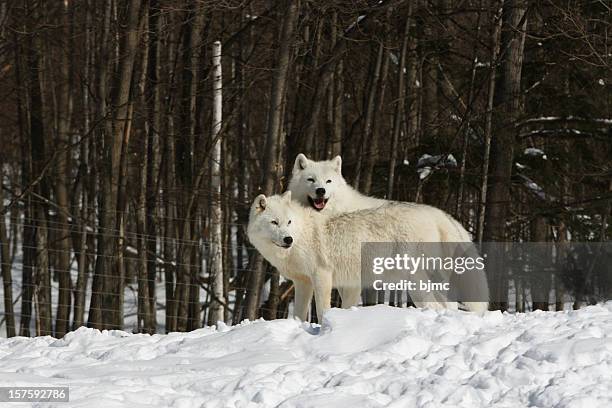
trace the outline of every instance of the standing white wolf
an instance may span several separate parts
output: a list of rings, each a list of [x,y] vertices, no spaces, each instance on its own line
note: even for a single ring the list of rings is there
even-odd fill
[[[433,229],[427,217],[437,210],[431,207],[391,202],[374,209],[368,209],[325,217],[291,200],[291,192],[269,197],[258,195],[251,208],[247,233],[252,244],[285,277],[293,280],[295,287],[295,315],[305,321],[314,290],[319,320],[330,305],[332,288],[338,288],[344,308],[358,304],[361,288],[361,242],[441,242],[450,228],[450,219]],[[479,275],[464,281],[472,289],[486,290],[486,279]],[[450,302],[443,304],[427,301],[420,306],[456,308],[456,303]]]
[[[348,184],[342,175],[342,161],[340,155],[328,161],[316,161],[310,160],[303,154],[299,154],[296,158],[288,187],[292,194],[293,199],[303,206],[312,208],[323,215],[331,216],[364,209],[373,209],[393,202],[391,201],[367,196],[357,191]],[[437,208],[421,204],[411,204],[409,212],[408,223],[419,221],[410,217],[424,217],[427,223],[427,228],[439,231],[439,242],[471,242],[470,235],[461,224],[448,214]],[[488,309],[488,302],[464,302],[465,307],[471,311],[480,311]],[[483,299],[488,297],[489,293],[486,278],[483,273],[481,289],[486,289]]]

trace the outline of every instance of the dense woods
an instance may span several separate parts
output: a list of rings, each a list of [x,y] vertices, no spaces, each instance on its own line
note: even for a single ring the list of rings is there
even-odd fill
[[[517,0],[276,0],[135,0],[81,1],[0,0],[0,124],[2,187],[0,191],[0,253],[3,288],[0,324],[7,336],[62,335],[78,326],[146,332],[185,331],[216,323],[287,316],[294,289],[251,248],[245,234],[249,206],[256,194],[282,192],[298,152],[319,160],[342,154],[344,176],[360,191],[381,197],[432,204],[456,216],[479,241],[606,241],[610,235],[612,195],[612,4],[589,0],[537,1]],[[503,294],[522,284],[519,276],[497,276],[492,289]],[[557,298],[530,307],[544,309],[562,308],[560,282],[551,282]],[[525,301],[507,297],[495,308],[525,310]],[[570,292],[578,308],[583,299]]]

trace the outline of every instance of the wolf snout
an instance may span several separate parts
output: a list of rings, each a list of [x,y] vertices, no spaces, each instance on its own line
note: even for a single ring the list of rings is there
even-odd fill
[[[326,192],[325,188],[317,188],[315,191],[317,195],[317,196],[322,197],[326,194]]]
[[[290,236],[286,236],[288,237],[284,237],[283,240],[285,244],[287,247],[291,246],[293,242],[293,238]]]

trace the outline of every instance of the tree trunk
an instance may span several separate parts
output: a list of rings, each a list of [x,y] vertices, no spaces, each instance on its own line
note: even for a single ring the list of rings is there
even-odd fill
[[[96,140],[96,146],[95,153],[101,152],[97,156],[99,163],[96,172],[100,181],[100,188],[97,199],[99,206],[96,258],[92,284],[92,291],[88,316],[88,326],[99,329],[105,328],[102,315],[105,276],[109,268],[112,252],[109,247],[114,225],[111,224],[114,207],[110,198],[111,190],[111,181],[108,175],[109,158],[106,151],[110,136],[105,134],[111,130],[107,101],[109,90],[107,86],[110,64],[105,62],[110,58],[110,27],[112,2],[108,1],[105,5],[101,39],[97,60],[98,72],[97,85],[99,98],[98,115],[106,118],[105,126],[100,126],[99,140]]]
[[[395,107],[389,163],[387,190],[387,199],[392,199],[393,195],[395,179],[395,169],[397,164],[398,154],[398,148],[404,115],[404,110],[406,95],[406,66],[408,47],[411,35],[410,30],[412,23],[412,16],[413,4],[409,1],[402,37],[402,41],[400,51],[400,55],[398,67],[397,90],[397,99]]]
[[[147,83],[145,89],[145,96],[147,103],[147,117],[146,128],[148,149],[146,199],[147,273],[150,317],[151,321],[145,323],[146,327],[154,332],[156,328],[156,275],[157,261],[156,257],[157,249],[157,214],[158,208],[157,204],[159,188],[161,179],[160,170],[160,142],[161,102],[159,81],[160,69],[160,50],[159,39],[161,27],[159,22],[160,12],[158,0],[151,0],[149,4],[148,61]]]
[[[361,190],[366,194],[371,194],[374,169],[376,162],[378,158],[381,133],[384,127],[384,123],[381,119],[385,116],[383,111],[389,63],[389,53],[384,42],[387,37],[386,32],[380,45],[384,49],[382,53],[382,64],[380,70],[380,79],[377,87],[374,109],[374,115],[372,119],[372,126],[369,152],[366,156],[365,168]]]
[[[365,178],[365,167],[368,163],[364,163],[364,158],[372,156],[374,153],[372,150],[373,144],[372,129],[376,105],[376,100],[379,84],[379,79],[381,72],[382,63],[385,53],[382,42],[376,46],[372,45],[370,72],[368,76],[370,79],[367,93],[364,99],[364,107],[365,115],[361,138],[361,142],[359,144],[355,174],[354,185],[363,188],[363,182],[362,178]]]
[[[16,335],[15,326],[15,322],[13,306],[13,300],[12,263],[10,255],[10,243],[7,233],[5,217],[4,197],[2,185],[0,188],[0,257],[3,285],[4,312],[6,325],[6,337],[12,337]],[[4,172],[2,171],[0,175],[4,180]],[[4,169],[4,163],[1,163],[2,167]]]
[[[57,140],[56,149],[58,149],[57,159],[55,191],[58,208],[57,216],[58,242],[57,267],[56,272],[59,278],[59,289],[55,333],[56,337],[62,337],[69,329],[70,320],[71,300],[70,253],[71,248],[70,239],[70,227],[68,219],[70,201],[68,195],[70,166],[70,132],[72,112],[72,102],[69,67],[70,61],[70,49],[61,49],[61,54],[59,74],[59,83]],[[62,17],[61,22],[63,26],[62,32],[65,46],[70,43],[70,24],[68,3],[64,3],[62,10]]]
[[[46,161],[45,129],[43,123],[43,101],[41,91],[39,41],[39,37],[33,34],[27,38],[27,59],[29,86],[30,141],[31,173],[27,184],[34,183],[33,190],[43,197],[49,196],[46,174],[47,168]],[[52,317],[51,292],[48,257],[47,225],[46,221],[47,213],[46,205],[39,202],[30,206],[31,212],[28,223],[34,224],[35,229],[30,243],[35,250],[30,256],[35,273],[33,282],[26,282],[24,277],[23,285],[32,284],[34,289],[35,305],[37,312],[37,335],[52,335]]]
[[[148,277],[149,257],[147,253],[148,247],[147,222],[148,218],[146,212],[148,207],[147,204],[149,157],[148,155],[150,150],[148,145],[150,137],[144,133],[141,145],[140,179],[137,213],[138,254],[137,279],[138,283],[137,322],[137,331],[143,333],[154,333],[155,327],[151,327],[152,317],[156,310],[151,308]]]
[[[181,75],[182,84],[179,117],[179,135],[176,139],[175,146],[174,158],[176,186],[175,200],[183,205],[176,208],[179,221],[177,248],[176,281],[174,297],[176,304],[176,331],[187,331],[191,325],[199,324],[200,319],[190,315],[190,290],[192,282],[197,275],[199,269],[190,262],[196,250],[194,243],[195,221],[197,212],[195,208],[187,208],[194,185],[194,158],[192,154],[194,146],[196,123],[197,102],[196,93],[199,74],[198,63],[202,48],[202,31],[204,23],[204,11],[198,3],[192,1],[185,15],[185,27],[182,42],[182,49],[178,49],[177,54],[182,50]]]
[[[49,266],[48,237],[46,215],[46,209],[41,203],[37,207],[37,216],[38,220],[37,224],[36,241],[36,262],[35,295],[37,312],[37,336],[53,335],[52,320],[52,315],[51,280]]]
[[[281,30],[277,67],[272,83],[272,89],[268,117],[268,123],[263,161],[264,165],[259,187],[264,194],[269,195],[273,193],[279,174],[281,163],[277,162],[279,146],[284,145],[284,140],[280,140],[284,134],[281,130],[282,122],[283,100],[284,102],[291,59],[291,48],[296,23],[300,8],[299,0],[294,1],[288,0]],[[246,302],[246,318],[253,321],[256,317],[259,295],[263,281],[264,275],[263,261],[260,254],[256,254],[254,264],[255,270],[250,279]]]
[[[331,115],[331,125],[332,129],[330,145],[328,149],[328,159],[336,156],[342,154],[343,125],[344,117],[344,65],[342,60],[338,61],[333,76],[333,87],[330,87],[329,91],[332,96],[330,105]],[[332,51],[337,42],[338,32],[337,23],[338,25],[338,16],[336,11],[334,11],[331,19],[332,41]]]
[[[498,110],[500,127],[495,133],[496,137],[491,139],[491,155],[490,186],[487,191],[485,219],[483,235],[485,241],[503,241],[505,237],[507,217],[510,200],[510,189],[516,131],[515,124],[520,116],[521,80],[526,24],[526,2],[522,0],[508,0],[504,2],[503,14],[502,48],[504,52],[499,78],[496,84],[495,101],[494,106]],[[502,269],[502,259],[492,260],[498,266],[492,266],[495,274],[492,278],[493,305],[494,309],[507,310],[507,293],[508,281]]]
[[[535,274],[535,279],[531,280],[531,290],[533,299],[532,310],[538,310],[549,311],[549,301],[543,299],[548,299],[551,284],[550,277],[545,275],[545,271],[550,269],[551,265],[546,262],[554,255],[550,251],[548,245],[538,245],[532,253],[537,254],[537,259],[533,259],[532,263],[537,266],[537,270]],[[531,230],[531,241],[535,243],[546,243],[548,235],[548,225],[544,216],[537,216],[531,222],[530,228]]]
[[[497,7],[494,11],[494,15],[491,42],[491,55],[489,63],[488,93],[485,116],[484,149],[482,169],[482,176],[477,227],[477,242],[482,245],[484,232],[485,218],[485,213],[488,195],[490,154],[492,135],[493,109],[495,97],[495,91],[496,73],[500,49],[500,40],[501,28],[503,23],[502,16],[502,8],[503,0],[493,5]]]
[[[212,297],[209,312],[209,324],[215,324],[219,321],[224,321],[224,309],[225,301],[224,292],[223,259],[222,244],[223,240],[222,233],[222,225],[223,219],[221,195],[221,137],[222,115],[222,74],[221,51],[221,41],[216,41],[213,45],[212,57],[213,61],[213,119],[212,134],[213,152],[211,162],[211,187],[212,191],[210,228],[211,232],[211,246],[210,251],[211,263],[211,289]]]
[[[465,105],[463,118],[461,122],[460,129],[463,133],[462,147],[461,152],[461,162],[455,209],[455,214],[459,221],[465,224],[470,220],[465,220],[470,216],[464,218],[463,211],[465,184],[465,180],[469,142],[471,130],[471,118],[473,109],[478,57],[477,49],[475,48],[472,57],[470,80],[467,98]],[[482,12],[479,10],[477,14],[476,35],[475,42],[481,41],[480,32],[481,34],[481,22]],[[491,43],[499,43],[496,35]],[[481,10],[483,7],[483,1],[481,0],[479,6]],[[491,69],[489,72],[492,73]]]

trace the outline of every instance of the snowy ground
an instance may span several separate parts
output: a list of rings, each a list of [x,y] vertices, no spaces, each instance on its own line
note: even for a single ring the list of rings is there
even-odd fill
[[[69,386],[71,403],[55,406],[102,407],[400,407],[606,407],[612,406],[612,302],[576,311],[516,314],[492,312],[479,316],[463,312],[392,308],[386,306],[330,311],[321,328],[291,320],[257,321],[233,327],[207,328],[188,333],[149,336],[118,331],[102,332],[84,327],[59,340],[48,337],[0,339],[0,381],[2,385]]]

